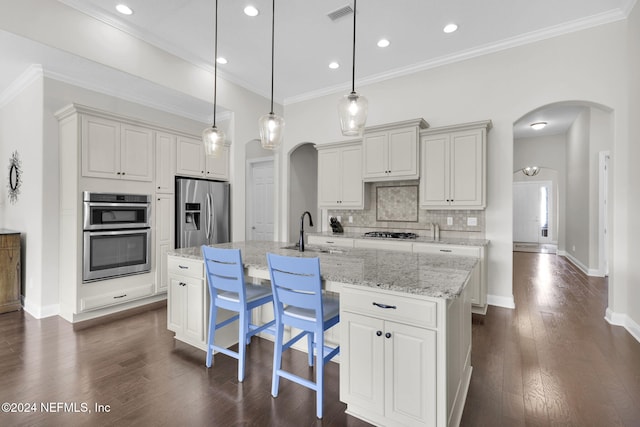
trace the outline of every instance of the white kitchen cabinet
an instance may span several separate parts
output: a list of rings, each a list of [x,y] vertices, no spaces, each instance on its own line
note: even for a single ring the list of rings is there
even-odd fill
[[[156,272],[156,293],[167,292],[169,280],[168,275],[167,252],[174,248],[174,244],[175,238],[174,234],[175,226],[174,222],[175,212],[175,200],[172,194],[161,194],[156,194],[155,218],[156,218],[155,224]]]
[[[176,159],[176,136],[161,132],[156,132],[156,169],[155,171],[156,193],[174,193],[175,189]]]
[[[416,120],[366,128],[363,140],[363,181],[380,181],[404,179],[418,179],[419,175],[418,136],[419,130],[428,126],[422,118]]]
[[[204,264],[202,260],[189,259],[169,255],[167,259],[169,283],[167,301],[167,328],[175,333],[175,339],[179,340],[205,351],[207,347],[210,302],[208,287],[204,272]],[[238,343],[238,322],[234,322],[229,325],[216,331],[216,344],[227,348]],[[217,323],[227,319],[236,313],[218,308]]]
[[[442,255],[459,256],[469,256],[478,258],[479,262],[478,269],[478,280],[471,283],[470,296],[473,307],[472,309],[475,313],[486,314],[487,306],[487,255],[485,246],[466,246],[446,244],[428,243],[414,243],[412,249],[414,253],[438,254]]]
[[[229,181],[229,169],[230,151],[228,146],[222,147],[220,155],[216,158],[205,155],[204,147],[202,141],[197,139],[183,136],[177,137],[177,164],[176,171],[178,175],[197,177]]]
[[[362,146],[360,141],[356,142],[316,145],[318,152],[318,207],[325,208],[363,209],[365,205],[364,185],[362,179]]]
[[[388,239],[354,239],[354,247],[358,248],[369,249],[376,249],[394,251],[405,251],[410,252],[413,244],[409,241],[405,241]]]
[[[456,299],[444,300],[350,285],[341,289],[341,319],[340,400],[346,403],[348,413],[376,425],[413,426],[447,426],[459,423],[464,403],[465,388],[470,378],[471,322],[467,289]]]
[[[84,115],[82,119],[82,175],[86,177],[148,181],[153,181],[153,149],[154,143],[153,130],[100,117]]]
[[[354,246],[354,241],[352,238],[336,237],[330,237],[318,235],[309,234],[307,242],[310,245],[321,245],[338,247],[353,248]]]
[[[421,142],[420,209],[484,209],[486,205],[486,134],[491,125],[491,121],[483,121],[469,124],[430,129],[421,132]]]

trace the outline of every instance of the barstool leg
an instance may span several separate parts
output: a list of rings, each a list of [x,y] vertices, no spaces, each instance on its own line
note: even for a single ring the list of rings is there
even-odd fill
[[[213,347],[215,336],[215,323],[217,311],[215,304],[211,303],[210,306],[210,310],[208,338],[207,342],[208,342],[207,348],[206,365],[207,368],[210,368],[212,364],[213,351]]]
[[[273,397],[278,397],[279,381],[279,375],[278,371],[281,369],[282,355],[283,338],[284,326],[281,322],[276,322],[276,333],[274,347],[274,360],[273,364],[272,387],[272,391],[271,393]]]

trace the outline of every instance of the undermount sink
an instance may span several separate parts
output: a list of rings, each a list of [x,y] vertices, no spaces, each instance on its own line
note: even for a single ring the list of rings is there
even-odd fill
[[[310,247],[305,245],[305,249],[304,252],[324,253],[335,254],[341,254],[345,253],[345,251],[338,249],[329,248],[315,247]],[[298,244],[294,244],[296,245],[291,245],[280,248],[282,249],[299,251],[299,247]]]

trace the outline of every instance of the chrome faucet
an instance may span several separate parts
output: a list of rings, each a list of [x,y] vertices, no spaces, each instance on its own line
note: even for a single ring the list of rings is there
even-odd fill
[[[313,224],[312,217],[309,211],[305,211],[301,216],[300,221],[300,227],[299,246],[299,250],[300,252],[304,252],[304,219],[305,215],[308,215],[309,219],[309,225],[313,228]]]

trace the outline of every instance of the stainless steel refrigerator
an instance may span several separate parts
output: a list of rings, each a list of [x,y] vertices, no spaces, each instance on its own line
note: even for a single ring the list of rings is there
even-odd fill
[[[230,241],[230,183],[204,180],[200,179],[176,177],[176,240],[176,248],[199,246],[206,244],[226,243]]]

